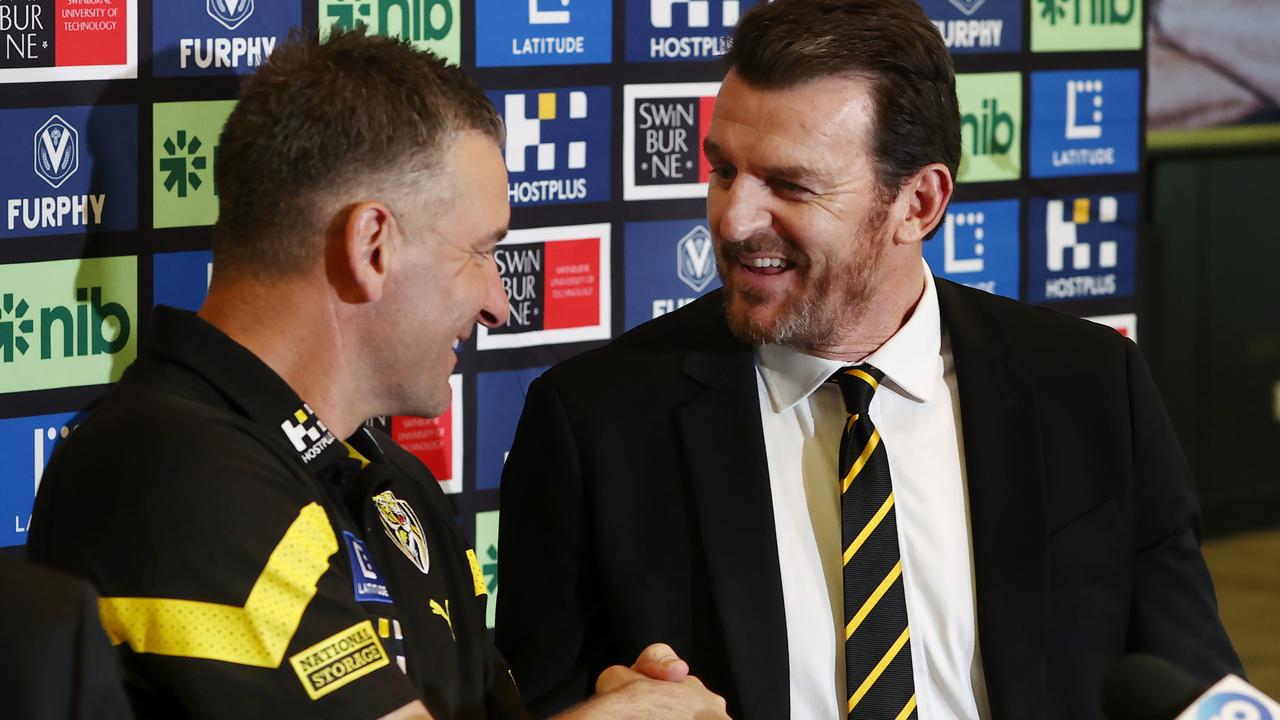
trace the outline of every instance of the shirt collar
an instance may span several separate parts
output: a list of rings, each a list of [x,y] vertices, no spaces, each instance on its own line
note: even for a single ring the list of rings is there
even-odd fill
[[[903,326],[879,348],[864,360],[884,373],[887,387],[914,402],[926,403],[932,399],[938,359],[941,351],[941,330],[940,313],[935,283],[928,265],[922,260],[924,267],[925,287],[917,306]],[[760,371],[774,412],[781,413],[791,408],[819,388],[834,372],[848,363],[816,357],[782,345],[765,345],[754,348],[756,364]]]

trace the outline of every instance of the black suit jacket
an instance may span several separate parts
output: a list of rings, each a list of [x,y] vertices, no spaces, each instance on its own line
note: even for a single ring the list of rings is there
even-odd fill
[[[774,720],[790,716],[787,641],[772,505],[752,352],[727,331],[719,291],[552,369],[532,384],[503,477],[498,641],[525,696],[539,714],[562,708],[590,693],[595,675],[610,663],[629,664],[647,643],[670,643],[709,687],[725,696],[734,718]],[[1241,668],[1217,615],[1213,589],[1198,546],[1198,508],[1193,481],[1148,370],[1134,344],[1108,328],[937,280],[938,297],[955,359],[971,515],[979,645],[994,718],[1100,718],[1099,684],[1111,661],[1131,651],[1157,654],[1207,681]]]

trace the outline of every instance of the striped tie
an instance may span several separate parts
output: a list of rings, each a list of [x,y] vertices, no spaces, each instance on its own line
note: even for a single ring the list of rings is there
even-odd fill
[[[841,388],[847,413],[840,451],[841,502],[845,620],[845,651],[848,700],[846,717],[873,720],[903,720],[916,717],[916,699],[913,686],[910,638],[889,464],[885,447],[867,411],[884,373],[867,364],[843,368],[830,378]]]

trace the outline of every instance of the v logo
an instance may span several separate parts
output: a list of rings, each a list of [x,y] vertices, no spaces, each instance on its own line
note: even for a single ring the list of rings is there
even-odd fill
[[[54,175],[59,174],[69,143],[71,134],[64,129],[59,135],[56,146],[52,137],[53,133],[51,128],[41,133],[41,142],[52,166]]]
[[[706,239],[701,242],[690,242],[685,245],[685,252],[688,257],[693,270],[699,275],[703,275],[707,272],[709,260],[712,248],[712,243]]]
[[[238,9],[244,0],[224,0],[227,10],[229,16],[235,17]]]

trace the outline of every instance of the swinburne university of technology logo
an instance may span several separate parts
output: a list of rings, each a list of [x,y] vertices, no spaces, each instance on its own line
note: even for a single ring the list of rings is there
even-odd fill
[[[626,0],[627,25],[626,58],[627,62],[686,61],[712,59],[726,52],[728,39],[741,14],[756,4],[757,0]]]
[[[1051,302],[1102,297],[1131,296],[1135,290],[1136,260],[1136,198],[1132,193],[1103,196],[1032,200],[1030,255],[1031,253],[1030,301],[1035,302]]]
[[[92,80],[136,77],[136,0],[0,0],[0,82],[42,82],[64,80]]]
[[[477,63],[479,67],[554,65],[598,63],[609,63],[612,57],[612,3],[595,0],[476,0],[477,28],[476,41]]]
[[[719,285],[713,241],[704,220],[685,220],[629,223],[624,227],[626,307],[624,316],[627,329],[681,307]]]
[[[133,229],[136,225],[136,110],[132,105],[0,111],[0,121],[6,129],[26,129],[0,138],[0,165],[11,170],[0,182],[0,192],[4,197],[5,224],[0,229],[0,237],[10,237],[76,233],[91,230]]]
[[[459,374],[450,375],[451,407],[438,417],[430,418],[406,416],[380,417],[369,419],[368,424],[388,434],[396,443],[419,459],[431,472],[446,494],[455,494],[463,490],[463,449],[464,445],[463,422],[463,376]]]
[[[1019,286],[1019,203],[1016,199],[983,202],[953,203],[948,207],[943,225],[931,240],[924,244],[924,255],[933,273],[949,280],[995,294],[1017,299]]]
[[[305,463],[310,463],[326,449],[338,441],[308,405],[304,403],[302,407],[294,412],[280,424],[281,429]]]
[[[505,157],[509,173],[508,198],[512,205],[533,205],[558,203],[606,201],[610,199],[610,146],[609,141],[610,89],[602,87],[488,93],[489,98],[503,111],[507,134]]]
[[[963,152],[957,182],[1016,180],[1021,174],[1022,86],[1020,74],[1015,72],[1000,73],[958,74],[956,79],[961,118],[961,133]]]
[[[77,428],[80,418],[77,414],[60,414],[0,420],[0,476],[0,547],[24,544],[30,524],[31,509],[46,466],[54,449]]]
[[[624,199],[631,200],[705,197],[710,174],[710,166],[702,152],[702,143],[709,129],[720,83],[676,83],[676,84],[624,85],[624,126],[623,131]]]
[[[1033,73],[1031,79],[1030,175],[1034,177],[1048,177],[1093,174],[1132,173],[1138,170],[1140,111],[1139,70],[1097,70]]]
[[[279,41],[291,27],[301,24],[300,7],[295,3],[259,2],[252,0],[169,0],[155,5],[153,12],[153,56],[156,76],[232,74],[246,74],[264,63]]]
[[[947,47],[955,54],[976,53],[1015,52],[1022,50],[1022,0],[919,0],[921,4],[939,31]]]
[[[358,26],[366,26],[370,33],[396,37],[411,43],[418,49],[431,51],[442,58],[456,64],[460,61],[460,16],[458,10],[458,0],[318,0],[318,12],[321,40],[327,38],[329,30],[335,23],[346,31]],[[504,7],[502,12],[510,12]]]
[[[477,350],[486,350],[547,344],[602,340],[610,338],[610,226],[606,223],[515,230],[495,249],[494,255],[510,307],[508,323],[498,329],[477,326]]]

